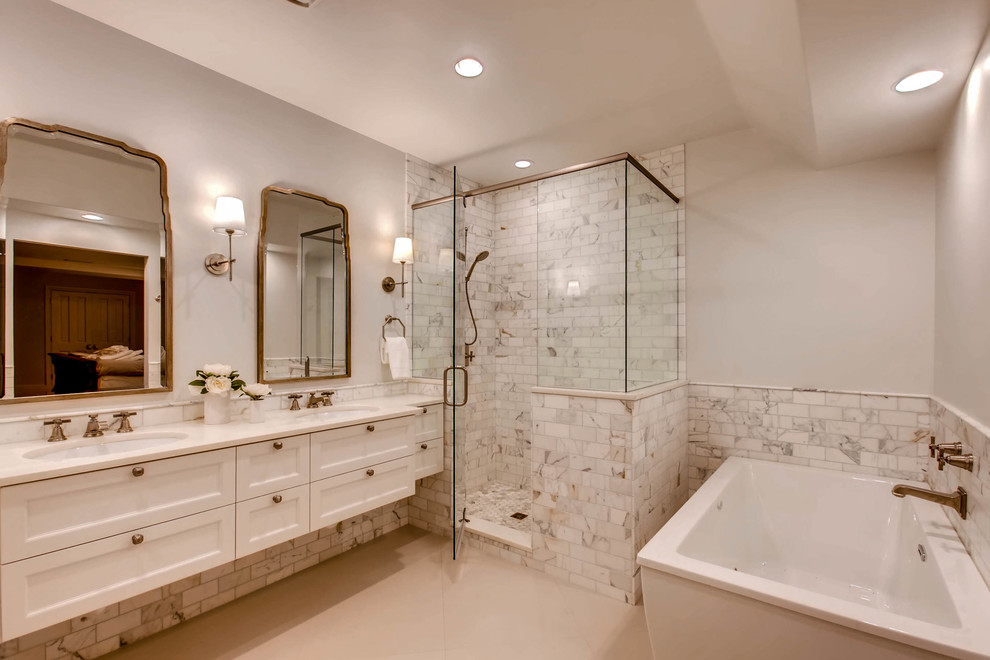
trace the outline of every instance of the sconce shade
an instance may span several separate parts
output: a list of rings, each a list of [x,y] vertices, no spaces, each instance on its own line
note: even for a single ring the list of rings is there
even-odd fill
[[[216,200],[213,231],[222,234],[232,231],[234,235],[244,235],[246,231],[245,219],[243,202],[239,198],[227,196],[219,196]]]
[[[407,237],[397,237],[395,241],[392,259],[392,263],[413,263],[413,251],[411,238]]]

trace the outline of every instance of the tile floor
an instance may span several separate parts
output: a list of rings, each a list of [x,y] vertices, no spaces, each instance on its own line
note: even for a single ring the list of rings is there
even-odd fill
[[[521,531],[531,532],[531,524],[532,496],[532,490],[524,490],[499,482],[491,482],[485,486],[468,494],[466,501],[469,517],[479,517],[490,522]],[[520,520],[510,517],[517,512],[526,514],[527,518]]]
[[[407,526],[337,557],[105,657],[114,660],[238,659],[267,660],[502,660],[649,660],[650,650],[642,605],[635,608],[555,580],[538,572],[464,547],[461,560],[450,559],[450,541]]]

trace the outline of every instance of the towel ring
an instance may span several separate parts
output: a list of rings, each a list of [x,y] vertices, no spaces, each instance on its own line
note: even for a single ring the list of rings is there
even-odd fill
[[[390,315],[385,316],[385,322],[382,327],[382,337],[383,341],[386,338],[385,333],[385,329],[390,323],[394,321],[399,323],[402,328],[402,336],[405,337],[406,335],[406,327],[401,319]]]

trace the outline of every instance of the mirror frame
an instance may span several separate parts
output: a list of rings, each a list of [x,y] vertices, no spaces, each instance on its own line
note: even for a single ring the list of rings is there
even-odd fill
[[[346,207],[319,195],[301,190],[272,185],[264,188],[261,195],[262,207],[258,243],[257,325],[257,366],[258,382],[270,384],[308,382],[351,377],[352,370],[351,353],[351,306],[352,302],[351,289],[351,255],[349,243],[349,217]],[[271,192],[289,195],[297,195],[320,202],[330,207],[339,209],[343,213],[344,245],[346,257],[346,320],[347,338],[345,344],[345,352],[346,368],[344,373],[328,376],[317,376],[290,378],[266,379],[265,374],[264,361],[265,291],[266,257],[268,214],[268,202]]]
[[[131,395],[172,391],[174,383],[173,322],[173,251],[171,222],[167,189],[167,169],[164,160],[156,154],[133,147],[120,140],[57,124],[45,124],[22,118],[11,117],[0,122],[0,200],[4,196],[2,191],[8,154],[8,135],[11,127],[21,126],[53,134],[63,134],[98,142],[118,148],[129,154],[154,160],[160,168],[160,188],[166,248],[165,286],[161,308],[165,323],[165,333],[164,340],[167,358],[165,369],[165,384],[161,387],[106,391],[5,398],[0,395],[0,405],[21,404],[49,401]],[[0,376],[0,383],[5,384],[5,371]],[[5,370],[5,359],[0,368]],[[0,333],[4,342],[7,338]]]

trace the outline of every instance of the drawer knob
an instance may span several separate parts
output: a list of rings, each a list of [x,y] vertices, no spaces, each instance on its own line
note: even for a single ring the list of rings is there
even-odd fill
[[[369,476],[374,476],[375,472],[374,469],[368,469],[365,473]]]
[[[375,430],[375,426],[373,424],[367,426],[367,431],[372,432]]]
[[[283,499],[281,495],[276,495],[272,497],[274,504],[278,504],[281,503]]]
[[[282,441],[277,441],[273,443],[273,446],[275,450],[279,450],[283,449],[284,445]]]
[[[132,470],[132,475],[136,477],[138,477],[143,476],[145,472],[145,468],[138,466],[140,467],[134,467]]]
[[[132,537],[132,544],[137,545],[143,543],[144,539],[143,535],[141,534],[134,534]]]
[[[423,414],[427,414],[429,412],[428,408],[425,407],[421,409]]]
[[[421,444],[420,447],[421,450],[426,450],[428,447],[428,445],[424,443],[425,444]]]

